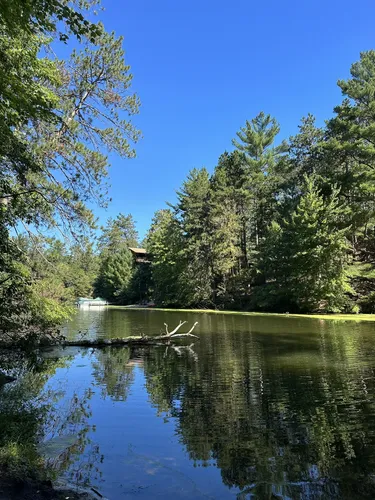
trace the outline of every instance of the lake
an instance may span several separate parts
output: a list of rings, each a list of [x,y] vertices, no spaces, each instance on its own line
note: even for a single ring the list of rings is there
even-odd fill
[[[88,337],[115,337],[141,334],[156,335],[164,331],[164,323],[168,323],[170,330],[181,320],[188,321],[181,331],[187,331],[196,320],[199,324],[194,332],[201,338],[176,341],[174,346],[156,346],[130,349],[125,347],[52,349],[43,354],[47,367],[43,389],[53,403],[45,419],[40,450],[61,475],[72,483],[92,486],[109,499],[133,498],[260,499],[290,499],[375,498],[375,322],[338,321],[271,315],[237,315],[98,308],[80,311],[63,329],[70,339],[79,334]]]

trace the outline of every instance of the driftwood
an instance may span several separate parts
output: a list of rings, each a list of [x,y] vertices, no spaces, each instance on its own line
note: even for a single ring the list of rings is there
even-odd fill
[[[127,346],[125,345],[135,346],[165,344],[169,344],[178,338],[191,337],[198,339],[200,338],[191,333],[199,322],[195,322],[191,329],[186,333],[177,333],[180,328],[186,323],[186,321],[182,322],[180,321],[179,325],[171,332],[168,331],[168,325],[164,324],[166,328],[166,335],[152,336],[152,337],[143,335],[139,336],[132,336],[124,338],[102,339],[84,339],[70,340],[64,339],[61,343],[61,345],[66,346],[89,347],[104,347],[109,345],[118,346]]]

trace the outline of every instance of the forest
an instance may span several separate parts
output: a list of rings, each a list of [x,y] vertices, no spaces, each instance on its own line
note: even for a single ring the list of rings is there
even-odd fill
[[[48,281],[50,297],[67,306],[77,295],[100,296],[115,304],[132,304],[153,302],[156,306],[286,312],[324,312],[373,313],[375,308],[374,235],[375,200],[374,195],[375,128],[371,110],[375,102],[371,97],[375,84],[375,52],[361,53],[361,60],[352,66],[350,80],[338,82],[345,98],[324,128],[318,128],[312,115],[302,119],[297,135],[283,141],[279,139],[280,129],[276,119],[262,112],[242,126],[233,142],[234,150],[221,155],[212,174],[205,168],[191,170],[177,194],[177,200],[166,208],[157,211],[144,240],[140,243],[133,216],[121,214],[108,220],[95,241],[87,239],[68,247],[57,239],[39,241],[39,253],[28,238],[20,237],[32,268],[31,272],[41,290]],[[136,265],[129,247],[146,248],[149,261]],[[43,261],[51,262],[50,269]]]
[[[95,0],[68,3],[51,0],[0,3],[0,157],[0,331],[7,336],[11,332],[35,332],[58,325],[72,313],[77,296],[103,297],[114,304],[154,303],[158,307],[238,310],[242,311],[375,313],[375,50],[363,52],[350,69],[350,78],[337,81],[343,97],[323,126],[318,127],[312,114],[302,118],[295,136],[283,139],[277,119],[263,112],[245,122],[234,135],[232,151],[223,151],[212,173],[203,167],[191,170],[169,205],[156,212],[144,240],[140,241],[132,214],[120,214],[99,228],[92,205],[104,207],[110,202],[107,183],[110,151],[126,159],[135,157],[135,144],[142,135],[130,118],[139,112],[140,98],[131,90],[132,74],[124,59],[122,38],[106,31],[100,20],[100,4]],[[149,260],[136,265],[129,247],[145,247]],[[70,57],[58,58],[54,49],[63,43]]]

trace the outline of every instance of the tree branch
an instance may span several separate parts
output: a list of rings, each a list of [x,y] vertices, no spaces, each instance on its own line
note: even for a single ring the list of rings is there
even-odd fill
[[[186,325],[186,321],[181,322],[181,320],[179,324],[175,329],[171,332],[169,334],[167,330],[167,334],[171,336],[175,334],[185,323]],[[168,325],[166,325],[166,329],[168,329]]]

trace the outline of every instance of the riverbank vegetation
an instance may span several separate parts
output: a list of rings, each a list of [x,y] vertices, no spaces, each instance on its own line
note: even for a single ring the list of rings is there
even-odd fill
[[[223,153],[212,175],[204,168],[192,170],[177,195],[177,203],[157,213],[147,238],[148,249],[152,255],[153,285],[155,301],[162,304],[286,312],[373,312],[374,286],[374,181],[373,118],[371,111],[373,103],[372,90],[375,85],[375,51],[362,53],[360,60],[351,67],[351,79],[338,82],[344,96],[342,104],[336,107],[334,117],[322,128],[317,127],[312,114],[302,119],[298,134],[287,141],[279,141],[279,125],[271,116],[261,113],[242,127],[233,141],[234,151]]]
[[[144,242],[151,264],[135,267],[137,275],[144,269],[140,297],[163,307],[201,308],[303,313],[373,313],[375,309],[375,251],[374,246],[375,200],[374,195],[375,137],[374,128],[375,50],[361,53],[360,60],[352,65],[350,79],[337,82],[344,98],[324,127],[318,127],[312,114],[302,119],[298,133],[287,140],[280,140],[280,129],[276,119],[262,112],[242,126],[233,140],[234,150],[221,155],[213,172],[209,173],[205,168],[193,169],[177,193],[177,201],[156,213]],[[121,276],[127,276],[127,284],[118,282],[117,303],[129,303],[135,295],[128,295],[131,281],[121,258],[116,258],[116,265],[123,268]]]
[[[132,75],[124,60],[121,37],[107,32],[94,12],[99,2],[44,2],[16,2],[0,8],[1,94],[0,255],[0,330],[3,335],[36,332],[56,326],[72,313],[75,299],[80,296],[99,296],[115,304],[153,303],[157,306],[301,313],[373,313],[375,309],[375,197],[375,138],[374,125],[375,51],[364,52],[352,66],[349,79],[337,82],[344,96],[323,128],[316,125],[313,115],[302,118],[297,135],[283,140],[277,120],[263,111],[240,127],[233,141],[233,150],[223,152],[211,174],[206,168],[193,168],[177,193],[177,200],[156,213],[144,241],[140,243],[133,216],[121,214],[109,220],[98,236],[94,213],[88,208],[94,202],[104,207],[108,201],[106,183],[108,168],[107,150],[131,159],[140,134],[129,118],[138,112],[139,98],[130,90]],[[67,57],[59,60],[54,49],[65,42]],[[144,248],[145,257],[138,261],[130,249]]]
[[[90,245],[87,240],[95,226],[95,217],[87,207],[92,201],[104,207],[108,201],[106,182],[109,164],[107,152],[112,151],[125,158],[135,157],[134,145],[141,134],[130,121],[130,116],[138,113],[139,99],[130,89],[132,76],[124,60],[122,38],[106,31],[97,14],[100,10],[100,0],[76,1],[42,0],[36,2],[16,0],[0,4],[0,155],[1,159],[0,180],[0,331],[4,336],[12,332],[28,332],[57,324],[68,315],[76,293],[90,293],[92,282],[89,266]],[[64,45],[65,59],[57,57]],[[62,242],[55,240],[58,235]]]
[[[76,246],[57,251],[60,242],[50,240],[44,252],[59,255],[53,269],[62,266],[64,279],[60,289],[70,297],[65,297],[65,303],[78,294],[100,296],[115,304],[154,303],[159,307],[302,313],[374,313],[375,264],[374,235],[375,210],[373,165],[375,158],[371,141],[375,142],[371,110],[374,102],[371,92],[375,85],[375,51],[362,53],[359,61],[352,66],[350,79],[338,83],[344,95],[343,103],[336,107],[334,115],[323,128],[318,128],[312,115],[303,118],[297,136],[281,141],[278,123],[272,116],[261,113],[242,127],[233,141],[234,151],[222,153],[212,174],[204,168],[192,170],[177,193],[177,201],[156,213],[144,241],[140,242],[132,215],[120,215],[108,221],[95,245],[87,239],[78,254]],[[130,248],[143,246],[147,257],[138,263]]]

